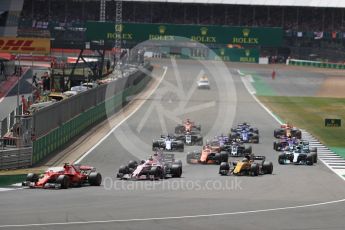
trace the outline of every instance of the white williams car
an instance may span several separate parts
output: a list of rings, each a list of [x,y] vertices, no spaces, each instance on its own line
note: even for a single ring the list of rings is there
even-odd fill
[[[205,76],[204,76],[200,78],[197,83],[198,87],[198,89],[210,89],[210,83],[207,77]]]
[[[152,149],[154,150],[158,149],[162,149],[166,151],[178,151],[183,152],[184,150],[184,142],[180,140],[175,139],[173,136],[165,135],[161,135],[161,138],[153,140]]]

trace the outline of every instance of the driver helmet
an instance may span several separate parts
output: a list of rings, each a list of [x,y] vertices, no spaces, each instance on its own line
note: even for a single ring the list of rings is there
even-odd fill
[[[242,162],[248,162],[248,157],[247,159],[246,157],[242,159]]]
[[[151,161],[153,161],[153,156],[151,154],[149,157],[150,162]]]

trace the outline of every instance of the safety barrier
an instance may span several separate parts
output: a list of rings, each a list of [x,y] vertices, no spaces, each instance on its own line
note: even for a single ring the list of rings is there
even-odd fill
[[[291,59],[287,61],[287,65],[302,66],[313,67],[322,68],[339,69],[345,69],[345,65],[343,64],[335,63],[331,63],[316,61],[301,60],[295,59]]]
[[[25,181],[27,174],[18,174],[16,175],[0,175],[0,186],[7,186],[24,181]]]
[[[31,147],[29,148],[12,149],[0,150],[0,170],[6,169],[10,169],[23,168],[28,167],[32,165],[32,149]]]
[[[47,134],[39,138],[33,142],[33,146],[32,163],[34,164],[39,162],[56,151],[64,147],[70,140],[78,135],[84,131],[89,127],[104,119],[108,116],[119,110],[126,101],[128,96],[134,95],[142,90],[147,84],[150,81],[151,77],[146,75],[143,73],[140,74],[145,75],[137,84],[132,85],[118,93],[109,98],[103,102],[81,113],[77,116],[62,124]]]

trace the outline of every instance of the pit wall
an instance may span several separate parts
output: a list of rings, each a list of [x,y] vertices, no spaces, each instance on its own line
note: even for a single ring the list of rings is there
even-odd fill
[[[129,97],[143,90],[151,79],[151,77],[140,71],[139,81],[133,81],[133,85],[130,85],[102,102],[88,109],[69,120],[63,123],[46,134],[41,136],[33,142],[32,165],[36,164],[40,162],[57,151],[63,148],[75,137],[79,135],[90,127],[104,120],[109,116],[120,110],[126,103]],[[147,68],[151,71],[152,67]]]

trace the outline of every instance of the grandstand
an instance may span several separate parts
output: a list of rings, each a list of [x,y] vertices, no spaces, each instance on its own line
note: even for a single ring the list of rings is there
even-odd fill
[[[325,2],[319,1],[265,0],[258,1],[244,0],[231,0],[227,1],[215,0],[204,1],[200,0],[188,1],[178,0],[156,1],[123,1],[123,21],[133,23],[160,23],[206,25],[217,25],[251,27],[281,27],[284,31],[284,43],[281,47],[274,49],[263,49],[264,53],[270,55],[289,55],[297,58],[308,59],[316,57],[324,57],[331,61],[342,62],[343,58],[345,35],[345,18],[344,14],[345,2],[333,0]],[[75,40],[84,41],[85,21],[99,19],[100,0],[24,0],[23,9],[21,15],[18,34],[22,36],[52,36],[56,41],[63,40]],[[110,0],[106,2],[106,21],[115,21],[115,1]]]

